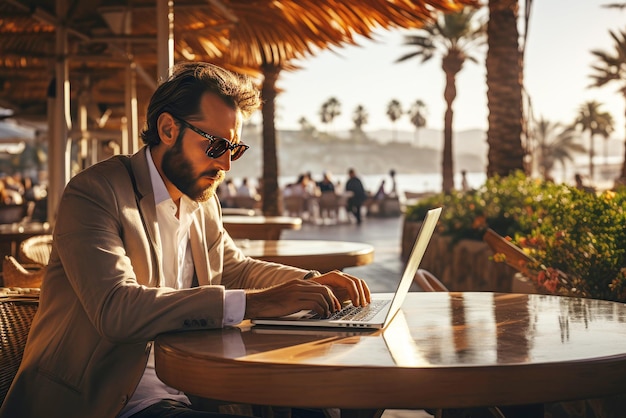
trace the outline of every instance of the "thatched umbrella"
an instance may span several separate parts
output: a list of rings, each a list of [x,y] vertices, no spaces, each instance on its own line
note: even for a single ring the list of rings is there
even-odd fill
[[[136,101],[140,110],[144,108],[156,84],[159,62],[158,27],[163,24],[163,0],[109,0],[73,1],[69,7],[67,0],[4,0],[0,6],[0,105],[14,110],[16,115],[46,115],[46,104],[58,85],[52,83],[59,57],[68,58],[69,78],[72,86],[82,86],[69,91],[74,105],[82,93],[89,92],[81,108],[95,109],[83,123],[83,130],[106,127],[117,128],[122,117],[129,114],[128,87],[136,88]],[[264,101],[264,211],[269,214],[278,213],[278,164],[275,150],[274,105],[275,91],[274,84],[280,73],[293,60],[312,55],[323,49],[355,43],[356,35],[369,36],[375,28],[406,28],[419,27],[437,10],[451,10],[467,4],[477,4],[476,0],[180,0],[173,3],[174,60],[211,60],[237,70],[258,75],[260,82],[265,77],[263,89]],[[67,51],[59,51],[57,37],[67,36]],[[108,120],[106,125],[100,123],[106,111]],[[134,76],[140,80],[134,85]]]
[[[460,4],[475,4],[471,1],[450,2],[434,0],[401,1],[393,2],[386,0],[351,1],[341,0],[301,0],[297,1],[282,1],[262,2],[261,10],[250,7],[249,2],[229,2],[231,22],[225,22],[218,36],[190,40],[184,33],[177,42],[180,48],[186,46],[194,50],[220,50],[219,58],[228,64],[239,64],[247,68],[260,69],[263,75],[263,173],[262,178],[263,212],[267,215],[278,215],[282,212],[278,182],[279,168],[276,146],[275,111],[276,83],[282,70],[294,59],[301,58],[330,47],[340,47],[347,44],[355,44],[355,35],[369,36],[374,28],[409,28],[419,27],[432,18],[433,9],[446,10],[458,8]]]

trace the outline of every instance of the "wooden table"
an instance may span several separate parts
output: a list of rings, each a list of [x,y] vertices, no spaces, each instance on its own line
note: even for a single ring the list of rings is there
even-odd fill
[[[254,258],[293,266],[309,270],[317,270],[323,273],[335,270],[342,270],[347,267],[361,266],[371,263],[374,257],[374,248],[368,244],[353,242],[317,240],[238,240],[237,244],[247,256]]]
[[[238,208],[222,208],[222,212],[223,216],[254,216],[256,215],[254,209]]]
[[[248,216],[226,215],[222,217],[224,226],[233,239],[259,239],[278,240],[283,230],[288,229],[297,230],[301,228],[302,223],[302,219],[298,217],[276,216]]]
[[[391,408],[408,409],[472,407],[490,405],[534,404],[615,394],[626,389],[626,305],[603,301],[540,295],[477,293],[411,292],[402,309],[386,329],[373,332],[312,330],[290,331],[275,328],[252,326],[247,322],[233,328],[161,335],[155,341],[156,369],[159,377],[169,385],[198,396],[231,402],[264,405],[341,408],[353,413]]]

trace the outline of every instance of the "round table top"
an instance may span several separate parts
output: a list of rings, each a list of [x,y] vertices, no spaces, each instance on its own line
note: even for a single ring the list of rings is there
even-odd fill
[[[541,295],[483,293],[411,292],[401,310],[386,329],[372,332],[358,330],[292,329],[252,326],[247,321],[234,328],[162,335],[157,338],[155,347],[157,374],[169,385],[199,396],[241,403],[362,409],[369,408],[446,408],[539,403],[600,396],[621,392],[626,384],[626,305],[604,301]],[[205,384],[212,381],[220,385]]]
[[[327,272],[333,270],[341,270],[345,268],[369,264],[374,260],[374,248],[369,244],[354,242],[318,240],[236,240],[237,244],[247,256],[261,260],[285,264],[309,270],[318,270],[322,272]]]
[[[224,226],[232,238],[237,239],[279,239],[283,230],[288,229],[297,230],[301,228],[302,223],[302,219],[298,217],[278,216],[249,216],[225,215],[222,219]]]
[[[222,218],[224,224],[235,224],[250,225],[265,224],[280,225],[286,228],[290,228],[297,229],[301,227],[302,223],[302,219],[298,217],[280,216],[260,216],[256,215],[252,216],[240,215],[224,215]]]

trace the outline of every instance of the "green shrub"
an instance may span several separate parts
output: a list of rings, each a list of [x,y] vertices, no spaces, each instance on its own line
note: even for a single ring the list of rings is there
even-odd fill
[[[423,200],[406,210],[407,220],[421,220],[428,209],[435,206],[443,206],[444,210],[439,226],[439,232],[452,237],[454,241],[461,239],[482,240],[486,228],[491,228],[503,236],[508,237],[536,261],[528,267],[536,274],[532,278],[538,288],[557,294],[626,301],[626,215],[623,207],[626,202],[626,189],[598,194],[587,193],[567,185],[558,185],[529,178],[520,172],[510,176],[489,178],[478,190],[465,193],[441,194]],[[494,257],[499,261],[503,261],[503,257]]]

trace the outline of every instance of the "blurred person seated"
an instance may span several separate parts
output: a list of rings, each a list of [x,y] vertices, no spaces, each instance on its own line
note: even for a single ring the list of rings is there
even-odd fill
[[[258,195],[256,188],[251,184],[250,183],[247,177],[244,177],[239,187],[237,187],[236,191],[236,195],[239,196],[249,197],[256,198]]]
[[[374,196],[374,199],[379,200],[383,200],[386,198],[387,194],[385,190],[385,180],[383,179],[380,184],[378,189]]]
[[[332,176],[330,172],[327,171],[323,173],[323,177],[322,180],[317,183],[318,190],[322,193],[327,192],[335,192],[335,186],[332,180]]]
[[[227,208],[231,208],[235,207],[234,204],[234,199],[237,194],[237,190],[235,185],[231,178],[227,178],[223,183],[219,185],[218,190],[218,197],[220,201],[222,207]]]

